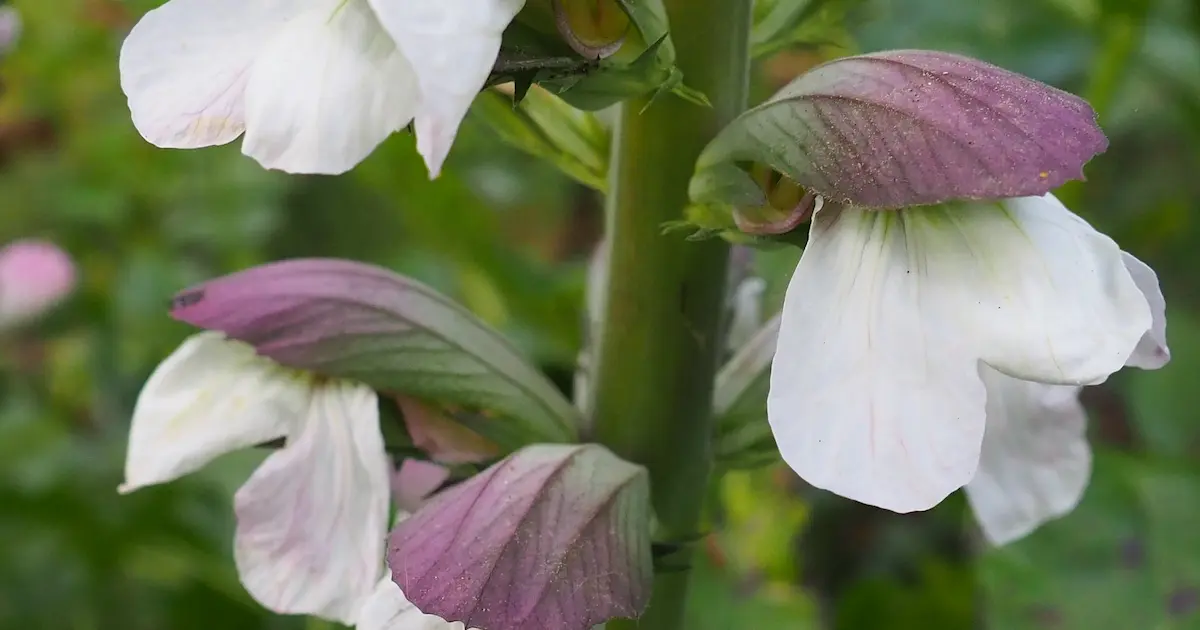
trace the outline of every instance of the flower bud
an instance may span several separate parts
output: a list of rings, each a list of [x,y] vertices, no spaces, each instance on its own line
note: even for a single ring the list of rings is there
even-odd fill
[[[734,221],[740,231],[754,235],[778,235],[790,232],[809,219],[822,203],[822,199],[779,172],[761,164],[754,164],[750,170],[751,177],[759,186],[766,200],[765,204],[736,206],[733,211]]]
[[[607,57],[615,53],[620,49],[631,26],[630,18],[616,0],[552,0],[558,31],[572,48],[582,56],[597,59]]]
[[[525,7],[517,18],[518,23],[543,36],[557,37],[579,55],[587,59],[599,59],[608,57],[621,48],[632,26],[630,18],[618,0],[527,0]]]

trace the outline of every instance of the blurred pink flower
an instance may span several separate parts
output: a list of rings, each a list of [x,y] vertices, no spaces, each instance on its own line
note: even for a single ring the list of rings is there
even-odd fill
[[[8,53],[15,44],[21,31],[22,24],[18,13],[15,8],[8,6],[0,6],[0,56]]]
[[[44,241],[28,239],[12,242],[0,250],[0,330],[23,323],[40,315],[55,305],[71,293],[76,283],[75,265],[67,253],[54,244]]]

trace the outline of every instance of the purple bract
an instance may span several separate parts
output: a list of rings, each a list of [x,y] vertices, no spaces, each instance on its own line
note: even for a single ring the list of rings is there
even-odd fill
[[[649,601],[653,571],[649,535],[649,480],[644,468],[625,462],[598,445],[535,445],[524,449],[461,484],[438,494],[410,518],[398,524],[391,535],[388,558],[393,578],[408,599],[424,612],[484,630],[524,630],[535,628],[586,630],[613,617],[637,618]]]
[[[956,199],[993,199],[1041,195],[1072,179],[1083,179],[1082,165],[1107,148],[1107,140],[1097,124],[1095,112],[1085,100],[1034,80],[978,60],[942,52],[899,50],[842,58],[819,66],[795,80],[770,100],[742,115],[719,134],[700,158],[693,194],[732,188],[727,178],[738,176],[726,167],[745,161],[766,163],[811,191],[836,201],[872,208],[896,208],[939,203]]]

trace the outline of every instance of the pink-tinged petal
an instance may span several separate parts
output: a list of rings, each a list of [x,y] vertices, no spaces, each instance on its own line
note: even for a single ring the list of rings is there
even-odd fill
[[[322,0],[288,23],[261,51],[249,73],[245,97],[246,135],[242,151],[266,167],[294,173],[338,174],[350,170],[391,134],[403,128],[411,121],[419,100],[414,71],[363,1]]]
[[[157,367],[140,392],[133,412],[125,470],[125,480],[118,491],[126,493],[145,486],[167,482],[199,469],[218,456],[288,435],[300,422],[309,400],[310,379],[283,369],[256,355],[252,348],[240,342],[227,340],[220,333],[206,332],[191,337]]]
[[[392,495],[398,510],[407,513],[415,512],[425,500],[445,483],[450,477],[450,470],[446,467],[435,463],[406,458],[392,476],[391,481]]]
[[[246,129],[244,95],[250,70],[258,55],[286,23],[312,4],[312,0],[170,0],[157,8],[146,13],[132,29],[122,45],[119,62],[121,86],[127,97],[134,125],[143,137],[156,146],[167,148],[192,148],[224,144],[236,139]]]
[[[1023,537],[1045,522],[1062,516],[1073,510],[1083,496],[1090,476],[1092,457],[1086,438],[1086,415],[1078,399],[1080,387],[1048,385],[1015,379],[983,367],[981,374],[987,389],[987,424],[978,471],[966,488],[966,494],[984,534],[992,544],[1002,545]]]
[[[396,400],[401,410],[406,427],[414,445],[427,453],[434,461],[445,464],[459,464],[480,462],[497,457],[500,453],[499,446],[463,425],[439,410],[414,398],[405,396],[397,396]]]
[[[377,390],[495,412],[501,418],[488,425],[488,437],[511,449],[530,442],[574,442],[580,415],[545,376],[500,335],[457,304],[420,283],[375,266],[335,259],[301,259],[268,264],[214,280],[178,294],[172,312],[173,317],[200,327],[217,330],[253,345],[259,353],[287,366],[365,383]]]
[[[24,240],[11,243],[0,250],[0,329],[19,324],[34,318],[48,310],[65,298],[73,291],[76,283],[76,270],[73,262],[67,253],[52,243],[35,240]]]
[[[1107,148],[1107,140],[1097,124],[1095,111],[1084,100],[1028,78],[978,60],[942,52],[898,50],[842,58],[821,65],[801,76],[765,103],[746,112],[722,131],[701,156],[691,190],[696,201],[739,201],[705,198],[745,188],[749,176],[735,166],[740,162],[764,162],[809,190],[834,201],[875,208],[900,208],[963,199],[979,200],[1042,195],[1072,179],[1083,179],[1082,165]]]
[[[339,381],[325,383],[315,389],[301,428],[289,436],[285,447],[269,456],[234,497],[236,514],[235,559],[242,582],[250,594],[265,607],[279,613],[310,614],[347,624],[356,623],[362,605],[377,584],[384,555],[389,499],[389,464],[380,430],[376,395],[364,386]]]
[[[1166,338],[1166,303],[1155,272],[1147,265],[1130,254],[1122,252],[1124,263],[1134,281],[1145,297],[1150,307],[1153,322],[1151,327],[1141,339],[1126,365],[1149,370],[1158,369],[1166,365],[1171,357]]]
[[[406,599],[398,586],[389,577],[385,577],[378,584],[375,590],[363,606],[363,610],[357,625],[357,630],[462,630],[466,627],[460,622],[450,623],[434,615],[424,614],[413,604]]]
[[[418,150],[425,159],[431,178],[437,177],[454,140],[459,126],[475,97],[483,87],[495,64],[504,30],[524,5],[524,0],[369,0],[380,21],[395,41],[415,71],[420,88],[421,102],[414,121]]]
[[[538,445],[525,448],[480,474],[435,496],[413,516],[397,525],[391,534],[388,557],[393,578],[407,598],[427,614],[489,630],[522,630],[530,628],[584,630],[615,617],[638,617],[648,602],[653,571],[650,546],[649,486],[645,469],[623,461],[598,445]]]

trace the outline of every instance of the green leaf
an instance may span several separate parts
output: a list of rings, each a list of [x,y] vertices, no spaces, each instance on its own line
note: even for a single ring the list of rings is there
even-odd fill
[[[801,43],[811,43],[817,36],[828,40],[830,32],[836,32],[844,22],[846,12],[862,0],[760,0],[756,4],[756,17],[751,36],[751,48],[753,57],[764,57]],[[822,42],[832,44],[836,42]]]
[[[767,0],[756,3],[756,16],[751,35],[751,46],[755,56],[762,56],[786,46],[786,42],[790,43],[791,32],[829,0]]]
[[[662,0],[618,0],[637,28],[641,37],[641,45],[645,48],[653,47],[653,43],[663,41],[659,53],[666,64],[671,65],[675,62],[675,50],[669,36],[669,25],[666,11]]]
[[[546,90],[534,88],[515,107],[511,98],[495,90],[485,91],[476,99],[471,111],[474,116],[482,120],[507,143],[532,155],[547,160],[565,174],[585,185],[602,192],[606,191],[610,133],[594,114],[576,110]]]
[[[718,465],[727,468],[753,468],[778,461],[778,451],[767,418],[767,394],[769,389],[770,369],[779,329],[780,318],[777,314],[757,332],[717,373],[714,392],[714,413],[716,420],[713,448]]]
[[[1049,523],[1019,543],[988,551],[982,562],[982,580],[988,596],[988,627],[992,630],[1026,629],[1087,630],[1106,628],[1171,630],[1197,627],[1200,621],[1200,538],[1196,534],[1200,519],[1200,473],[1193,469],[1173,468],[1113,455],[1097,454],[1094,477],[1081,505],[1066,518]]]

